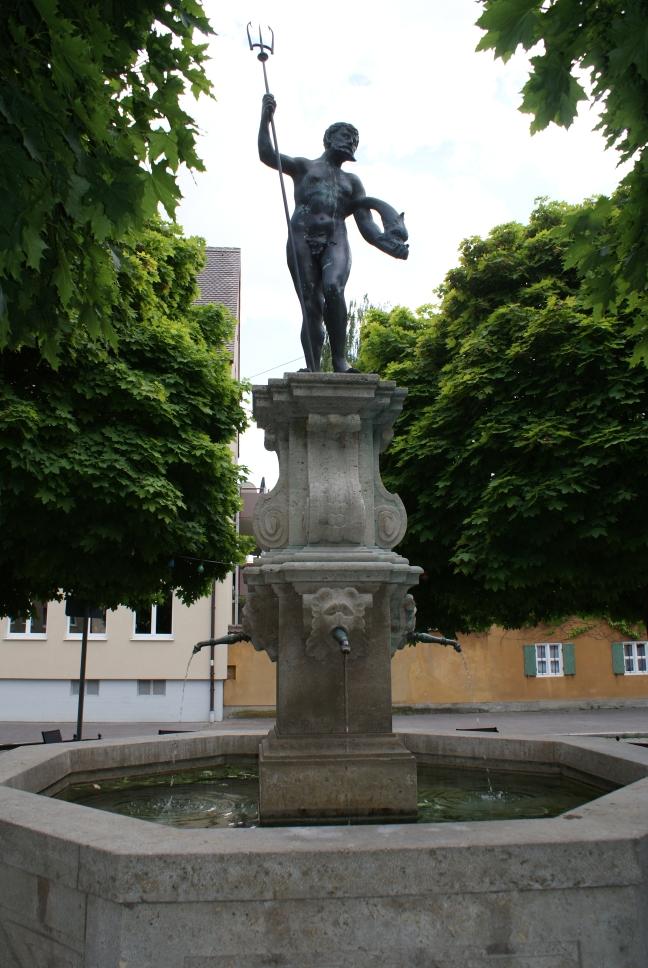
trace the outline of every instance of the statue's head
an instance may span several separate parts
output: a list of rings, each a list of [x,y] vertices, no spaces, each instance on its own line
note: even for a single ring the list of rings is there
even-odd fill
[[[323,144],[326,149],[334,149],[344,155],[346,160],[355,161],[355,152],[359,143],[359,134],[357,129],[349,123],[343,122],[336,122],[327,128],[324,134]]]

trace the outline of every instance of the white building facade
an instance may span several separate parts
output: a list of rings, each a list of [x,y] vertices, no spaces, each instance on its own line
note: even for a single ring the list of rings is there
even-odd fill
[[[107,611],[104,620],[93,618],[88,640],[84,720],[88,722],[195,722],[222,719],[223,683],[227,675],[227,646],[215,646],[213,676],[208,647],[192,657],[193,645],[211,637],[212,627],[217,637],[226,633],[231,620],[232,578],[215,586],[214,594],[185,607],[175,596],[166,604],[136,613],[125,607]],[[75,722],[77,713],[81,643],[80,623],[65,615],[65,602],[51,602],[44,606],[36,623],[3,618],[0,645],[0,719],[4,721]]]

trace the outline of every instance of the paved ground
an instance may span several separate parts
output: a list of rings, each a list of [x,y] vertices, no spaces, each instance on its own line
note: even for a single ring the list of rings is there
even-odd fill
[[[436,730],[449,731],[495,727],[503,735],[585,734],[621,736],[648,736],[648,706],[582,710],[567,710],[483,712],[434,712],[394,716],[394,728],[398,731]],[[267,718],[237,718],[218,723],[85,723],[83,731],[83,739],[96,739],[99,733],[103,738],[150,735],[157,735],[159,729],[197,730],[206,729],[229,732],[268,730],[274,721]],[[60,728],[64,740],[72,739],[77,723],[62,723],[0,722],[0,744],[41,742],[41,730]]]

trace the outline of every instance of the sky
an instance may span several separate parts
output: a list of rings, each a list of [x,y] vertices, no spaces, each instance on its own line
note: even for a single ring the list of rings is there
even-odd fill
[[[246,24],[274,29],[275,49],[267,64],[270,89],[277,99],[275,122],[281,152],[315,158],[321,154],[323,131],[334,121],[350,121],[360,130],[357,164],[346,165],[361,179],[367,193],[382,198],[405,214],[411,252],[407,261],[393,259],[363,241],[352,219],[347,221],[353,264],[346,294],[360,301],[366,292],[372,305],[417,307],[433,300],[434,290],[458,261],[458,246],[463,238],[485,234],[502,222],[527,220],[538,195],[575,203],[591,195],[610,192],[621,178],[616,158],[594,129],[597,113],[586,103],[569,131],[554,126],[531,137],[528,116],[517,111],[529,64],[525,54],[517,54],[505,65],[490,53],[474,51],[483,33],[474,25],[482,6],[473,0],[376,0],[371,4],[327,0],[319,6],[291,0],[204,0],[204,7],[217,36],[210,38],[207,72],[214,85],[215,101],[203,97],[187,106],[201,128],[199,151],[207,172],[181,175],[182,202],[176,216],[187,234],[203,236],[209,245],[240,247],[242,262],[241,325],[241,376],[258,385],[302,367],[299,306],[285,262],[286,225],[277,173],[259,162],[256,144],[263,84],[262,66],[248,47]],[[249,479],[258,486],[263,475],[271,487],[277,478],[276,455],[264,450],[262,433],[252,426],[241,438],[241,462],[249,468]],[[292,208],[292,183],[286,185]]]

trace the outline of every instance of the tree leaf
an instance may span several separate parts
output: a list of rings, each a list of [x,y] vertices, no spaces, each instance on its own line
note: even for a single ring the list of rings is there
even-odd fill
[[[26,262],[27,266],[33,269],[38,270],[42,257],[43,253],[48,247],[46,242],[42,239],[37,230],[30,226],[25,226],[23,233],[23,242],[26,254]]]
[[[541,4],[541,0],[485,0],[484,11],[476,24],[487,32],[477,45],[477,50],[494,49],[495,55],[507,61],[520,44],[527,50],[537,41],[539,14]]]

